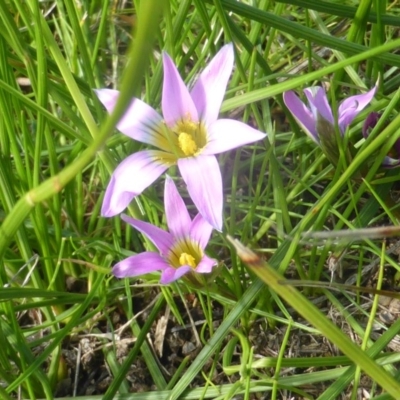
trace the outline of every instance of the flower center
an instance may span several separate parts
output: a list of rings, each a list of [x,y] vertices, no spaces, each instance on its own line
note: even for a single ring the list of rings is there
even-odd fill
[[[206,130],[204,126],[201,122],[197,123],[193,122],[190,118],[186,119],[183,119],[176,124],[172,130],[175,134],[177,139],[176,146],[180,157],[191,157],[199,154],[204,147],[207,143],[207,139]]]
[[[179,262],[181,266],[185,265],[189,265],[190,267],[195,268],[196,267],[196,263],[195,258],[191,255],[187,253],[182,253],[179,258]]]
[[[196,143],[193,139],[192,135],[189,134],[185,132],[180,132],[178,138],[179,146],[180,148],[186,156],[191,156],[195,154],[198,148]]]
[[[188,236],[177,241],[171,249],[167,257],[169,264],[175,268],[179,268],[182,266],[187,265],[196,270],[196,268],[202,259],[203,255],[203,252],[198,243],[192,241]]]

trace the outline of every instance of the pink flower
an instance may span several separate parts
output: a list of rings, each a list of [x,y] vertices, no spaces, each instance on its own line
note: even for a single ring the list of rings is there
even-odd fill
[[[113,274],[119,278],[138,276],[158,270],[162,271],[160,282],[166,284],[176,280],[188,273],[210,273],[217,262],[203,253],[212,232],[212,226],[199,214],[192,220],[182,199],[178,192],[172,179],[168,175],[166,179],[164,196],[166,217],[169,233],[149,223],[131,218],[125,215],[121,215],[123,220],[145,235],[157,248],[159,252],[145,252],[127,258],[116,264],[113,268]]]
[[[316,86],[303,89],[308,101],[309,107],[306,106],[293,91],[288,91],[283,94],[283,98],[286,105],[296,120],[310,138],[318,144],[326,135],[334,132],[335,123],[332,111],[327,99],[325,91],[322,87]],[[344,134],[347,128],[358,114],[370,103],[377,89],[377,85],[368,92],[360,95],[351,96],[341,102],[338,109],[337,117],[338,119],[337,124],[341,133]],[[318,125],[325,126],[330,125],[329,133],[325,131]]]
[[[233,45],[229,44],[221,49],[201,74],[190,93],[170,57],[163,52],[164,80],[162,99],[163,118],[152,108],[138,99],[133,99],[127,111],[117,126],[120,131],[135,140],[157,147],[160,150],[144,150],[131,155],[121,162],[114,172],[107,188],[102,208],[102,215],[110,217],[122,212],[135,196],[139,195],[172,165],[177,165],[186,184],[189,194],[200,213],[215,229],[222,230],[223,191],[221,174],[215,154],[223,152],[264,138],[264,134],[240,122],[229,119],[218,119],[219,111],[233,65],[234,58]],[[108,111],[112,112],[120,92],[113,90],[101,89],[96,91],[99,98]]]
[[[340,154],[335,132],[336,125],[331,107],[329,105],[325,91],[322,87],[317,86],[303,89],[308,101],[309,107],[305,105],[293,91],[288,91],[283,94],[283,99],[286,105],[298,123],[309,137],[322,148],[323,152],[333,165],[337,165],[339,160]],[[370,103],[377,89],[377,85],[366,94],[351,96],[341,102],[338,109],[337,116],[337,125],[341,134],[345,133],[347,128],[358,114]],[[346,149],[347,156],[351,155]]]

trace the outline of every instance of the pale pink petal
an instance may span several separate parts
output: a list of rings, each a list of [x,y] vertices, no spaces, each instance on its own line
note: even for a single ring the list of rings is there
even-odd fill
[[[241,122],[230,119],[219,119],[210,125],[208,129],[208,141],[202,153],[202,154],[207,155],[216,154],[236,148],[265,138],[267,135]]]
[[[309,103],[311,111],[315,119],[317,118],[317,112],[327,121],[333,125],[334,124],[334,120],[331,108],[328,101],[325,91],[322,87],[316,86],[303,89]]]
[[[114,109],[118,99],[120,92],[116,90],[108,89],[94,89],[94,91],[100,101],[104,106],[109,113],[111,114]]]
[[[167,255],[174,244],[174,237],[170,233],[163,230],[147,222],[135,219],[124,214],[121,216],[122,220],[123,220],[145,235],[155,245],[162,255],[168,256]]]
[[[216,260],[209,257],[207,255],[203,255],[203,257],[199,264],[197,266],[195,270],[195,272],[200,273],[210,273],[215,265],[217,265],[217,261]]]
[[[181,277],[187,273],[191,270],[191,266],[183,266],[177,269],[170,267],[163,271],[162,275],[161,276],[160,283],[164,284],[168,284],[179,279]]]
[[[170,146],[162,131],[162,127],[163,121],[161,116],[151,107],[139,99],[133,99],[130,104],[125,113],[116,126],[119,131],[137,141],[155,146],[163,150],[170,151]],[[98,97],[109,113],[112,113],[113,110],[120,92],[115,90],[107,89],[94,90]]]
[[[225,93],[227,84],[233,67],[234,57],[233,44],[231,43],[221,48],[221,49],[215,56],[201,74],[191,92],[191,95],[198,111],[200,120],[204,122],[206,126],[217,120],[222,101]]]
[[[198,123],[198,114],[194,103],[190,95],[188,90],[171,58],[164,51],[163,56],[164,76],[162,98],[162,106],[163,116],[166,123],[170,128],[174,127],[177,122],[183,119],[189,119],[194,122]]]
[[[293,91],[288,91],[283,94],[283,99],[286,106],[292,114],[293,116],[304,131],[314,142],[319,143],[318,135],[316,129],[316,121],[312,113],[299,98]]]
[[[107,217],[111,217],[123,211],[129,204],[134,197],[138,195],[158,178],[172,163],[168,161],[172,158],[169,154],[153,150],[147,150],[132,154],[122,161],[115,170],[107,187],[102,206],[101,215]]]
[[[203,251],[207,245],[211,235],[213,228],[201,215],[202,214],[197,214],[193,220],[191,224],[189,235],[190,239],[198,243]]]
[[[221,172],[216,158],[212,156],[201,155],[196,157],[183,158],[178,160],[178,167],[185,182],[190,196],[203,218],[211,224],[217,231],[222,231],[223,190]]]
[[[374,96],[377,89],[377,85],[368,92],[364,94],[357,95],[349,97],[342,102],[339,107],[338,114],[339,126],[342,132],[345,132],[347,126],[351,124],[355,117],[370,103]]]
[[[174,181],[167,175],[165,183],[165,190],[164,197],[165,211],[168,228],[172,235],[177,238],[181,238],[188,235],[189,230],[191,225],[191,219],[186,206],[175,185]]]
[[[167,262],[158,254],[153,252],[145,252],[127,258],[118,263],[113,267],[112,272],[117,278],[133,277],[153,272],[157,270],[165,270],[170,267]]]

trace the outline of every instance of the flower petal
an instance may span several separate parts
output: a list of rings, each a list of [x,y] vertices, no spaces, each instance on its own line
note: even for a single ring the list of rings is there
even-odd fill
[[[191,92],[191,95],[198,111],[200,120],[204,122],[207,125],[217,120],[222,101],[225,93],[227,84],[233,68],[234,58],[233,44],[231,43],[221,48],[221,49],[202,72]]]
[[[169,151],[170,147],[166,138],[161,129],[162,123],[163,123],[162,118],[155,110],[141,100],[133,98],[125,113],[116,126],[119,131],[131,138],[140,142],[153,145],[163,150]],[[116,90],[106,89],[94,90],[98,97],[109,113],[112,113],[120,92]]]
[[[195,270],[195,272],[200,273],[210,273],[215,265],[217,265],[217,261],[216,260],[209,257],[207,255],[203,255],[203,257],[199,264],[197,266]]]
[[[121,217],[123,221],[129,224],[142,233],[155,245],[162,255],[166,256],[174,244],[174,238],[172,234],[161,229],[156,226],[146,222],[132,218],[124,214]]]
[[[132,154],[122,161],[115,170],[107,187],[102,206],[101,215],[107,217],[111,217],[123,211],[129,204],[134,197],[138,195],[158,178],[169,166],[173,164],[171,157],[168,153],[152,150],[147,150]]]
[[[161,276],[160,283],[164,284],[168,284],[179,279],[181,277],[187,273],[191,270],[191,267],[187,266],[183,266],[177,269],[171,267],[163,271],[162,275]]]
[[[377,85],[367,92],[368,93],[352,96],[351,96],[346,99],[340,104],[338,112],[338,123],[340,128],[343,133],[347,127],[354,119],[371,101],[375,94],[377,89]]]
[[[196,157],[183,158],[178,160],[178,167],[185,182],[190,196],[203,218],[211,224],[217,231],[222,231],[223,188],[221,174],[217,160],[214,156],[201,155]]]
[[[211,235],[213,228],[201,215],[202,214],[197,214],[193,220],[191,224],[189,235],[190,239],[198,243],[203,251],[207,245]]]
[[[109,113],[111,114],[117,102],[120,92],[116,90],[108,89],[94,89],[94,91],[100,101],[104,106]]]
[[[389,168],[395,168],[399,166],[400,165],[400,161],[399,159],[395,159],[391,157],[387,156],[386,156],[383,161],[382,164],[384,167]]]
[[[293,91],[288,91],[283,94],[283,99],[286,106],[292,114],[293,116],[304,131],[317,145],[319,141],[316,129],[316,121],[312,113],[299,98]]]
[[[170,267],[163,258],[159,254],[152,252],[145,252],[127,258],[116,264],[112,269],[112,273],[118,278],[132,277],[149,273],[153,272],[157,270],[165,270]]]
[[[230,119],[219,119],[210,125],[208,131],[209,138],[207,144],[201,154],[207,155],[216,154],[239,147],[243,145],[257,141],[265,138],[267,135],[241,122]]]
[[[316,86],[303,89],[309,103],[311,111],[316,120],[318,112],[326,121],[334,125],[334,120],[331,108],[328,101],[324,88],[317,86]]]
[[[366,118],[363,125],[362,129],[362,133],[364,137],[366,139],[377,124],[381,116],[381,114],[377,112],[371,112]]]
[[[190,95],[188,90],[171,58],[164,51],[163,55],[164,77],[163,85],[162,102],[163,117],[167,125],[171,128],[173,128],[177,122],[183,119],[190,119],[194,122],[198,123],[198,114],[194,103]]]
[[[186,206],[175,185],[174,181],[167,175],[165,183],[165,187],[164,200],[166,217],[168,228],[172,235],[176,238],[180,238],[184,237],[188,235],[191,224],[191,219]]]

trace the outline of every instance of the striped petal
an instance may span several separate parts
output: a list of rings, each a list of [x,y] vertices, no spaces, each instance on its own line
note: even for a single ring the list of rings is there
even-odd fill
[[[162,131],[162,117],[151,107],[139,99],[133,99],[127,109],[125,113],[116,126],[119,131],[131,138],[140,142],[152,145],[166,151],[170,151],[170,147],[166,138]],[[95,90],[96,95],[111,115],[116,103],[120,92],[116,90],[106,89]]]
[[[118,165],[112,176],[106,191],[102,206],[101,215],[107,217],[111,217],[122,212],[127,207],[134,197],[138,195],[151,184],[172,164],[170,155],[161,151],[147,150],[135,153],[124,160]]]

